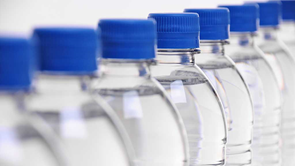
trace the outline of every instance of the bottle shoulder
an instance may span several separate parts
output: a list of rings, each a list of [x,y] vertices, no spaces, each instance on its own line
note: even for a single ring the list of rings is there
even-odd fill
[[[56,92],[52,93],[40,92],[37,91],[30,95],[28,101],[28,105],[29,109],[41,109],[41,110],[45,108],[48,109],[52,109],[64,107],[79,107],[87,103],[92,103],[93,101],[94,100],[90,97],[92,96],[86,92],[71,93],[63,92],[61,91],[60,93]]]
[[[65,91],[38,91],[38,88],[34,93],[30,94],[27,98],[26,104],[28,112],[34,115],[36,115],[46,120],[51,125],[53,125],[53,128],[59,128],[60,122],[73,119],[84,121],[86,122],[90,119],[96,118],[109,119],[109,115],[107,113],[111,111],[104,103],[106,102],[101,98],[95,100],[89,91],[83,90],[75,91],[71,92],[67,90]]]
[[[18,165],[26,165],[35,164],[40,165],[40,163],[52,165],[54,166],[64,162],[62,158],[57,159],[56,157],[60,151],[56,151],[59,147],[58,142],[52,134],[43,123],[40,119],[34,116],[30,116],[27,113],[26,96],[0,96],[0,111],[1,109],[0,118],[0,145],[7,145],[13,149],[9,154],[4,152],[4,159],[9,163],[11,162]],[[26,160],[27,157],[32,157],[31,154],[35,158],[31,161]],[[9,155],[13,155],[13,158],[10,158]]]
[[[197,66],[192,64],[188,65],[184,65],[166,64],[160,64],[156,66],[153,66],[151,70],[152,72],[152,76],[157,80],[163,85],[170,84],[176,81],[180,81],[185,85],[189,85],[200,84],[208,82],[208,81],[201,69]]]
[[[120,96],[131,91],[133,91],[137,93],[139,93],[139,95],[143,95],[163,94],[162,89],[158,84],[158,83],[154,78],[148,77],[113,77],[103,76],[94,80],[91,87],[92,91],[96,94],[98,93],[102,95],[118,95]]]
[[[262,51],[266,53],[273,52],[285,52],[284,43],[280,42],[282,41],[276,40],[265,40],[265,41],[260,43],[258,46]]]
[[[202,69],[217,69],[230,68],[234,68],[234,66],[233,62],[229,59],[227,55],[217,54],[197,54],[199,55],[195,55],[195,62],[197,66],[198,66]]]
[[[256,46],[252,46],[250,47],[228,47],[228,49],[226,51],[228,56],[235,62],[251,61],[262,60],[264,61],[263,52]]]

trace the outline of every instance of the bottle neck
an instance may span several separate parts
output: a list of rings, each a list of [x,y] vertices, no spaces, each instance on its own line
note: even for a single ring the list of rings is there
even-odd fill
[[[86,75],[61,75],[45,74],[43,73],[38,76],[36,84],[36,88],[39,94],[40,93],[55,93],[57,92],[61,94],[82,92],[88,90],[89,85],[92,76]]]
[[[280,31],[284,31],[287,30],[285,31],[290,32],[295,33],[295,21],[284,21],[281,23],[280,30]]]
[[[294,42],[295,38],[295,22],[293,21],[283,21],[280,27],[279,33],[280,39],[281,39],[285,42]]]
[[[211,54],[220,55],[224,55],[224,46],[228,44],[229,44],[229,42],[225,40],[201,40],[200,44],[201,54]]]
[[[157,52],[157,62],[161,64],[173,64],[192,65],[194,64],[194,60],[193,56],[200,53],[200,50],[196,48],[197,49],[158,49]]]
[[[262,38],[264,40],[269,41],[278,40],[278,28],[276,27],[261,27],[260,30],[260,34],[259,32],[260,38]]]
[[[135,60],[117,59],[103,59],[101,60],[100,69],[100,76],[103,77],[107,76],[108,77],[125,77],[123,78],[130,77],[144,77],[149,78],[151,77],[150,72],[150,66],[155,63],[155,61],[151,59],[152,60]]]
[[[255,42],[254,44],[254,38],[256,35],[254,32],[252,33],[249,32],[245,33],[231,32],[230,37],[230,45],[233,46],[246,47],[250,47],[254,46]]]

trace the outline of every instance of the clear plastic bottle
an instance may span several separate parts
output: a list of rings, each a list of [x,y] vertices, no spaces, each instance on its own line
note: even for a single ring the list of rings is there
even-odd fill
[[[225,40],[229,39],[229,13],[228,9],[222,8],[215,9],[186,9],[185,12],[189,12],[198,13],[200,17],[200,37],[201,41],[200,44],[201,54],[194,54],[194,61],[204,72],[210,80],[221,97],[223,101],[229,108],[229,113],[226,115],[229,120],[228,130],[227,149],[226,153],[227,157],[226,165],[233,166],[250,165],[252,160],[251,151],[253,120],[253,108],[248,88],[234,63],[229,57],[224,54],[224,46],[229,42]]]
[[[280,19],[280,14],[281,2],[271,2],[259,3],[260,11],[260,41],[259,45],[258,45],[265,54],[267,58],[271,60],[276,59],[278,66],[281,70],[283,79],[283,86],[282,90],[284,103],[283,104],[282,113],[281,132],[283,147],[282,149],[283,153],[283,165],[294,165],[295,159],[294,160],[295,150],[295,112],[295,75],[294,76],[295,68],[295,61],[291,54],[284,43],[279,39],[278,34]]]
[[[83,28],[38,28],[34,30],[34,38],[36,39],[40,66],[40,72],[37,77],[36,86],[36,93],[31,96],[28,105],[28,109],[33,115],[37,115],[49,126],[53,129],[60,139],[63,145],[71,166],[95,166],[99,165],[104,166],[125,166],[134,165],[131,163],[132,147],[127,146],[129,141],[125,138],[122,126],[113,112],[105,102],[98,97],[94,100],[89,92],[87,83],[94,74],[97,68],[96,58],[97,48],[97,35],[93,29]]]
[[[171,100],[177,107],[184,122],[188,136],[189,143],[190,161],[190,166],[199,166],[204,165],[211,166],[224,165],[225,161],[225,147],[227,136],[227,131],[225,115],[221,101],[215,90],[205,75],[199,67],[195,66],[193,59],[194,54],[199,54],[199,18],[197,14],[193,13],[173,13],[167,14],[155,13],[149,15],[149,18],[155,19],[157,23],[158,41],[157,65],[151,67],[152,76],[156,78],[162,85],[169,95]]]
[[[93,89],[94,95],[101,95],[111,106],[115,111],[121,120],[127,131],[134,148],[136,157],[136,164],[140,166],[181,166],[188,165],[188,147],[186,134],[182,120],[177,110],[168,98],[163,88],[155,79],[151,78],[150,71],[150,66],[154,63],[156,38],[156,27],[154,21],[141,19],[104,19],[99,21],[99,27],[102,33],[102,61],[100,78],[93,83]]]
[[[0,166],[62,166],[66,165],[65,161],[63,160],[61,152],[58,147],[56,140],[42,123],[39,123],[38,119],[33,117],[29,117],[24,113],[26,110],[25,100],[30,91],[31,80],[33,72],[32,67],[33,57],[31,47],[28,40],[21,38],[15,38],[1,37],[0,40]]]
[[[294,57],[295,57],[295,9],[295,1],[289,0],[282,0],[282,18],[283,20],[280,26],[279,35],[280,39],[287,45]]]
[[[259,49],[254,40],[258,28],[259,10],[257,4],[251,5],[241,5],[221,6],[229,9],[231,21],[230,30],[231,31],[230,38],[230,45],[225,47],[227,54],[236,64],[237,67],[247,84],[253,101],[254,111],[254,126],[252,150],[253,155],[252,166],[275,165],[280,161],[279,145],[280,135],[280,123],[282,104],[281,90],[275,75],[274,70],[267,61],[263,52]]]

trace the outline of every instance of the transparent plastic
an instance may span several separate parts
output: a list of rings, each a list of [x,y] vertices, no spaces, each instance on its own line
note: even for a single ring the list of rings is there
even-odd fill
[[[275,59],[277,62],[277,68],[281,69],[282,77],[282,86],[283,98],[282,117],[282,121],[281,128],[283,148],[282,147],[283,157],[283,165],[286,166],[294,165],[295,163],[295,114],[295,74],[294,76],[295,70],[295,61],[285,44],[278,39],[277,33],[278,29],[269,27],[270,28],[261,28],[260,33],[260,41],[259,46],[264,53],[265,53],[266,57],[272,60]]]
[[[196,66],[193,61],[193,55],[199,52],[198,50],[192,50],[184,49],[180,50],[164,49],[162,50],[158,50],[157,58],[158,64],[151,67],[152,76],[156,78],[166,90],[171,100],[177,107],[185,125],[188,136],[190,157],[190,166],[206,165],[211,166],[224,165],[225,161],[225,147],[227,136],[227,132],[226,121],[222,104],[219,97],[201,69]]]
[[[280,39],[287,45],[294,57],[295,57],[295,21],[283,21],[280,27],[279,34]]]
[[[38,118],[30,117],[25,114],[25,99],[26,93],[20,92],[5,92],[1,91],[0,94],[0,165],[4,166],[62,166],[67,165],[60,150],[57,142],[53,135],[50,134],[50,130],[46,130],[46,126],[42,125],[38,120]]]
[[[101,71],[100,78],[94,81],[93,86],[94,95],[101,95],[110,105],[115,111],[121,120],[127,131],[134,148],[136,157],[136,164],[139,166],[184,166],[188,165],[188,159],[187,138],[183,123],[175,107],[167,97],[167,95],[159,83],[150,76],[150,65],[154,62],[149,60],[137,60],[115,59],[103,59],[101,63]]]
[[[248,88],[252,98],[254,110],[254,127],[252,148],[253,158],[252,166],[263,166],[265,165],[270,166],[279,164],[280,158],[279,148],[280,134],[280,123],[282,104],[282,96],[280,87],[275,75],[274,68],[268,63],[263,52],[259,49],[254,41],[255,33],[231,33],[230,44],[225,47],[227,54],[235,63],[239,71],[248,85]]]
[[[87,83],[91,79],[87,76],[68,75],[45,73],[38,76],[36,87],[36,93],[31,96],[28,106],[28,110],[34,115],[38,115],[45,123],[53,129],[60,139],[63,145],[71,166],[98,166],[128,166],[133,165],[131,161],[132,157],[132,147],[129,147],[128,141],[124,135],[124,131],[114,115],[112,113],[113,111],[99,98],[95,101],[87,90]]]
[[[226,153],[227,157],[226,165],[232,166],[249,165],[251,164],[251,158],[252,160],[251,151],[252,134],[253,124],[253,109],[251,100],[247,86],[244,81],[233,62],[231,59],[224,55],[224,45],[228,42],[224,41],[204,41],[204,40],[200,42],[201,54],[195,54],[194,59],[195,63],[201,68],[210,80],[220,96],[224,106],[225,106],[228,111],[226,115],[228,120],[228,134],[227,149]]]

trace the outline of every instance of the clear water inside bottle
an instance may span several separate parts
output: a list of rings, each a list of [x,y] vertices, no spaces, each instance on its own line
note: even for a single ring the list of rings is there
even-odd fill
[[[225,147],[227,132],[225,117],[221,102],[215,91],[202,71],[189,60],[191,55],[175,51],[175,52],[163,54],[164,53],[158,53],[157,58],[160,63],[156,66],[152,66],[151,71],[153,75],[165,89],[173,103],[176,105],[183,120],[188,135],[190,158],[190,166],[197,165],[195,166],[204,165],[224,165],[225,161]]]
[[[269,70],[266,63],[263,59],[259,58],[237,63],[238,69],[245,70],[239,68],[241,64],[245,63],[254,67],[259,74],[260,81],[257,81],[258,91],[255,87],[251,86],[249,79],[245,79],[249,87],[250,93],[253,94],[254,112],[254,121],[253,144],[252,148],[253,150],[253,164],[258,164],[258,165],[263,163],[268,165],[273,164],[278,164],[280,160],[280,149],[279,145],[280,139],[279,131],[281,108],[279,87],[275,85],[276,81],[272,78],[272,74]],[[258,94],[254,94],[260,91],[263,87],[263,91],[265,98],[265,103],[262,99]],[[242,74],[243,76],[246,74]]]
[[[252,98],[254,110],[254,120],[253,141],[252,145],[253,161],[252,165],[256,166],[267,165],[274,165],[279,164],[280,160],[279,141],[280,143],[280,117],[282,106],[282,101],[281,90],[279,82],[276,78],[281,76],[279,75],[276,77],[275,73],[280,74],[280,70],[276,71],[275,61],[272,61],[272,64],[267,61],[265,56],[261,50],[254,44],[253,34],[232,34],[231,39],[231,45],[227,46],[226,49],[228,54],[236,64],[238,69],[248,86]]]
[[[237,69],[232,62],[227,56],[223,55],[223,44],[218,42],[207,43],[201,43],[201,49],[202,53],[195,55],[195,62],[204,72],[212,83],[216,90],[218,94],[222,94],[221,99],[225,106],[228,107],[227,120],[228,118],[228,138],[226,156],[227,154],[227,160],[226,165],[250,165],[252,160],[251,147],[252,138],[253,118],[253,112],[252,105],[247,86],[241,76]]]
[[[61,141],[65,152],[67,156],[69,164],[75,166],[88,165],[86,166],[107,165],[114,166],[119,165],[126,166],[132,165],[128,156],[128,151],[124,143],[121,133],[115,124],[114,120],[108,113],[110,110],[102,105],[99,100],[94,101],[89,93],[85,92],[82,88],[82,81],[80,76],[48,75],[40,75],[37,86],[36,85],[37,93],[30,98],[28,109],[31,113],[40,117],[50,128],[54,130],[56,134]]]
[[[284,166],[294,165],[295,163],[294,157],[295,153],[295,138],[294,140],[295,134],[295,105],[294,101],[295,97],[295,78],[294,74],[295,70],[295,63],[294,58],[287,49],[285,45],[277,38],[275,29],[265,29],[261,34],[261,38],[263,38],[263,42],[259,46],[265,54],[268,59],[275,58],[280,69],[283,77],[283,85],[282,89],[284,102],[283,101],[282,114],[281,134],[282,140],[282,161]]]
[[[43,134],[39,130],[41,126],[32,119],[34,118],[29,118],[23,114],[23,108],[19,108],[17,103],[22,102],[17,95],[5,94],[0,94],[0,107],[1,111],[0,120],[0,165],[7,166],[38,166],[42,165],[47,166],[61,166],[62,162],[59,160],[59,156],[56,156],[53,146]]]
[[[150,78],[149,71],[149,64],[145,61],[111,60],[103,60],[102,71],[101,77],[96,81],[94,81],[94,93],[101,95],[116,112],[125,128],[132,143],[136,155],[135,163],[139,166],[183,166],[188,164],[187,157],[187,142],[185,132],[182,121],[178,113],[160,86],[155,80]]]

